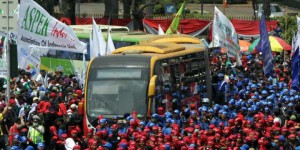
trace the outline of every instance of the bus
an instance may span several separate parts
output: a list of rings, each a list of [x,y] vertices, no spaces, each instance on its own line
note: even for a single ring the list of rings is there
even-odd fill
[[[147,34],[140,31],[130,32],[128,27],[124,26],[100,25],[99,26],[105,39],[107,39],[107,32],[108,28],[110,28],[112,39],[116,49],[121,47],[135,45],[140,43],[159,42],[173,43],[200,44],[201,41],[197,38],[193,37],[189,35],[180,34],[170,35],[159,35]],[[83,54],[65,51],[60,51],[50,50],[47,55],[41,58],[42,65],[42,69],[49,70],[51,67],[54,71],[56,66],[62,65],[63,70],[68,74],[76,72],[74,71],[82,72],[83,60]],[[90,45],[89,41],[90,35],[92,31],[92,25],[71,25],[70,27],[73,29],[79,40],[87,44],[87,54],[85,55],[86,61],[90,61],[89,54]]]
[[[200,95],[210,93],[211,88],[205,88],[210,86],[210,74],[207,53],[207,47],[201,43],[196,46],[192,45],[169,43],[143,43],[136,45],[123,47],[113,51],[111,55],[103,56],[92,59],[89,63],[86,75],[85,90],[85,98],[84,102],[79,104],[79,110],[82,110],[84,120],[83,125],[85,135],[89,129],[97,127],[98,119],[100,115],[108,119],[116,115],[120,119],[124,119],[124,114],[129,113],[136,112],[137,117],[147,117],[156,111],[159,106],[164,108],[169,111],[173,110],[176,108],[182,108],[184,104],[199,103]],[[208,94],[204,97],[210,97]]]

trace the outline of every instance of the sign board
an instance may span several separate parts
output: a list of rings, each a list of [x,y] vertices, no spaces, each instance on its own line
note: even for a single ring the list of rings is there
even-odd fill
[[[175,13],[175,8],[174,4],[166,4],[165,9],[165,14],[171,14]]]

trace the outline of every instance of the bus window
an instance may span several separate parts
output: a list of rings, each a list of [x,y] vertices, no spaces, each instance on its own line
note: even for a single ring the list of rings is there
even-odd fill
[[[116,49],[122,47],[129,46],[137,44],[133,42],[129,42],[117,41],[112,42],[114,43]]]

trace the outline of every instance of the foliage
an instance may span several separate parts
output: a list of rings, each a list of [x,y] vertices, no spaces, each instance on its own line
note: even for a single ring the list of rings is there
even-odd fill
[[[54,7],[55,6],[59,4],[59,1],[57,0],[35,0],[35,2],[36,2],[41,6],[51,15],[53,15]]]
[[[291,43],[292,41],[293,35],[296,34],[297,28],[297,20],[296,16],[286,16],[278,18],[278,22],[280,27],[282,31],[280,34],[281,38],[285,40],[286,42]]]

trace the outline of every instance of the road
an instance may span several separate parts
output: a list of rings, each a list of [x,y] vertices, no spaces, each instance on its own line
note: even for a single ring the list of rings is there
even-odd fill
[[[250,3],[246,4],[234,4],[228,5],[228,6],[225,10],[225,14],[228,16],[247,17],[252,17],[253,15],[252,4]],[[93,14],[104,14],[104,4],[102,3],[81,3],[80,6],[80,14],[87,14],[87,16],[93,16]],[[187,8],[188,8],[192,11],[196,11],[200,12],[201,6],[200,4],[187,4]],[[212,4],[204,4],[204,11],[212,14],[213,13],[214,5]],[[288,7],[287,12],[288,13],[299,13],[300,11],[300,9],[292,8]],[[223,5],[221,4],[216,4],[217,7],[222,11],[223,11]],[[122,13],[123,4],[121,2],[120,5],[119,3],[120,13]],[[284,8],[285,10],[285,6],[281,6],[283,10]]]
[[[228,16],[248,17],[252,17],[253,15],[253,13],[252,4],[250,3],[246,4],[232,4],[225,8],[225,14]],[[200,11],[201,9],[201,5],[199,4],[187,4],[187,8],[188,8],[192,11],[196,11],[194,10]],[[211,13],[213,13],[214,5],[212,4],[204,4],[204,11]],[[300,9],[297,9],[288,7],[287,9],[287,13],[299,13],[300,11]],[[216,5],[223,13],[223,5],[221,4],[216,4]],[[285,6],[281,6],[282,9],[286,9],[286,7]]]

